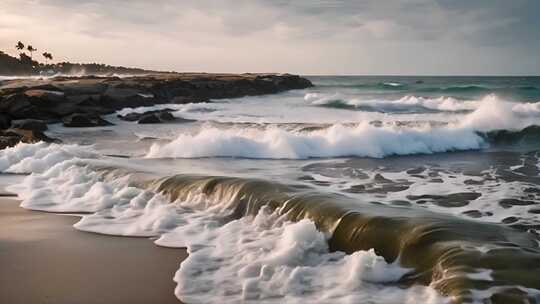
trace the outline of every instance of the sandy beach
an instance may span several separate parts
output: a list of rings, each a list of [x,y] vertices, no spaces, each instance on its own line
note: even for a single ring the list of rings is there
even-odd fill
[[[147,238],[132,238],[107,236],[77,231],[71,226],[77,221],[77,217],[30,211],[20,208],[17,200],[0,196],[0,264],[2,268],[0,275],[0,303],[20,304],[37,303],[71,304],[100,303],[180,303],[174,295],[175,284],[172,279],[181,262],[187,255],[186,250],[157,247]]]

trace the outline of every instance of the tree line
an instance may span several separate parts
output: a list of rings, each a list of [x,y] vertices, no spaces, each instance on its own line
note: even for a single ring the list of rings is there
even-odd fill
[[[14,46],[19,53],[19,58],[14,57],[7,54],[0,50],[0,75],[39,75],[62,74],[80,74],[97,75],[120,74],[147,74],[154,71],[150,71],[138,68],[131,68],[119,66],[114,66],[97,63],[90,63],[52,62],[54,58],[50,52],[44,52],[41,54],[45,60],[45,64],[34,60],[34,54],[39,51],[31,44],[26,45],[19,40]]]
[[[31,45],[30,44],[26,46],[23,42],[19,41],[18,42],[15,46],[15,47],[18,51],[22,51],[19,55],[22,61],[24,57],[29,57],[30,61],[33,61],[33,53],[39,51]],[[48,60],[53,60],[53,56],[51,53],[47,52],[43,52],[42,55],[45,59],[47,65],[48,64]],[[30,54],[30,56],[27,56],[25,52],[24,53],[25,48]]]

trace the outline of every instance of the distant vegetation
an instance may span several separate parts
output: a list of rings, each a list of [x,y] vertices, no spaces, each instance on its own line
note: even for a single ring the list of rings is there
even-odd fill
[[[45,63],[41,63],[34,59],[33,53],[39,51],[33,45],[26,45],[22,42],[18,41],[14,48],[19,52],[19,58],[11,56],[0,50],[0,75],[7,76],[31,76],[42,75],[46,76],[60,74],[106,75],[111,74],[137,74],[156,73],[156,71],[152,71],[136,68],[130,68],[94,63],[85,64],[64,62],[53,63],[54,58],[51,52],[44,52],[41,54],[44,59]],[[27,50],[30,55],[27,55]]]

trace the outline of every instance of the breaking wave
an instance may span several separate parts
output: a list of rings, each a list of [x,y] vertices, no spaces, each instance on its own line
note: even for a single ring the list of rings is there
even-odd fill
[[[334,108],[351,109],[387,113],[414,113],[445,112],[456,112],[471,111],[477,108],[480,101],[464,101],[449,97],[428,98],[413,96],[406,96],[396,100],[380,100],[374,99],[370,100],[353,98],[348,99],[340,94],[335,94],[331,95],[316,93],[309,93],[305,95],[304,99],[314,105]]]
[[[224,177],[178,175],[160,178],[151,178],[109,167],[112,162],[102,158],[81,159],[65,153],[64,159],[43,172],[30,175],[20,184],[12,187],[23,200],[22,206],[29,209],[60,212],[87,212],[75,226],[78,230],[117,235],[158,237],[155,244],[173,247],[187,246],[190,255],[181,265],[174,278],[178,285],[175,292],[180,299],[189,302],[225,302],[256,301],[268,303],[293,303],[301,299],[316,302],[442,303],[451,300],[467,302],[514,290],[521,291],[515,296],[526,299],[537,296],[540,283],[534,274],[540,266],[540,254],[535,236],[498,225],[469,221],[418,209],[393,207],[367,202],[336,194],[325,194],[301,187],[274,183],[262,180]],[[19,167],[24,161],[26,170],[41,169],[31,164],[41,162],[38,150],[23,159],[12,159],[7,170]],[[10,153],[29,148],[22,145],[11,149]]]
[[[539,103],[518,104],[503,101],[492,95],[483,99],[474,111],[464,116],[458,121],[443,125],[429,125],[409,126],[396,123],[379,125],[368,122],[352,125],[331,125],[330,127],[316,128],[308,132],[286,130],[273,126],[262,128],[219,128],[209,124],[202,127],[198,132],[191,134],[180,134],[177,138],[166,144],[153,144],[146,156],[150,158],[170,157],[181,158],[216,157],[231,157],[285,159],[299,159],[329,157],[343,157],[350,156],[379,158],[394,155],[428,154],[443,152],[481,149],[487,147],[492,142],[487,132],[498,130],[518,131],[529,126],[538,124],[540,118]]]
[[[151,158],[162,157],[194,158],[199,157],[212,157],[217,156],[230,157],[289,159],[301,159],[317,157],[336,157],[345,156],[374,157],[379,158],[392,155],[426,154],[450,151],[480,149],[484,144],[484,140],[477,134],[469,129],[435,128],[428,127],[421,129],[386,126],[378,127],[368,123],[363,123],[353,127],[341,125],[332,125],[331,127],[311,132],[300,132],[288,131],[274,127],[260,130],[256,128],[244,129],[233,128],[229,129],[223,129],[210,126],[204,128],[196,134],[181,134],[173,141],[164,145],[154,144],[146,156]]]
[[[400,266],[399,261],[389,262],[372,250],[358,250],[351,254],[332,250],[329,244],[330,232],[320,228],[308,218],[295,220],[274,210],[275,205],[268,205],[254,196],[255,209],[244,209],[243,192],[257,190],[265,182],[222,178],[208,178],[175,176],[170,178],[145,180],[111,167],[112,161],[101,158],[82,159],[72,154],[64,154],[51,164],[50,168],[44,171],[38,166],[42,161],[40,150],[57,149],[56,145],[36,146],[32,152],[29,146],[20,145],[10,149],[10,154],[19,151],[26,152],[26,157],[18,159],[11,158],[6,171],[37,171],[9,190],[18,192],[23,208],[53,212],[87,212],[74,227],[80,230],[112,235],[158,237],[156,245],[188,248],[189,256],[181,265],[173,279],[178,283],[175,293],[182,301],[202,303],[253,301],[268,303],[295,303],[302,299],[317,302],[375,301],[389,303],[440,303],[446,300],[433,289],[424,285],[402,286],[400,280],[414,270]],[[345,279],[341,274],[351,269],[355,269]],[[265,198],[272,199],[269,193],[260,192]],[[286,187],[268,184],[273,189]]]

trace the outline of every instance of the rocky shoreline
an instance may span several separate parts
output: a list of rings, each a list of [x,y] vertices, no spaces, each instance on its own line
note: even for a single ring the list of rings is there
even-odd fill
[[[53,140],[43,134],[46,124],[62,122],[66,127],[90,127],[108,125],[106,121],[99,116],[113,113],[121,108],[149,106],[160,104],[178,104],[208,102],[212,99],[235,98],[239,97],[272,94],[294,89],[303,89],[313,86],[310,81],[297,75],[283,74],[218,74],[196,73],[162,73],[142,76],[120,77],[109,77],[91,76],[17,79],[0,81],[0,149],[13,145],[19,142],[33,142],[43,140]],[[161,113],[149,113],[157,117],[144,116],[142,122],[157,123],[168,119]]]

